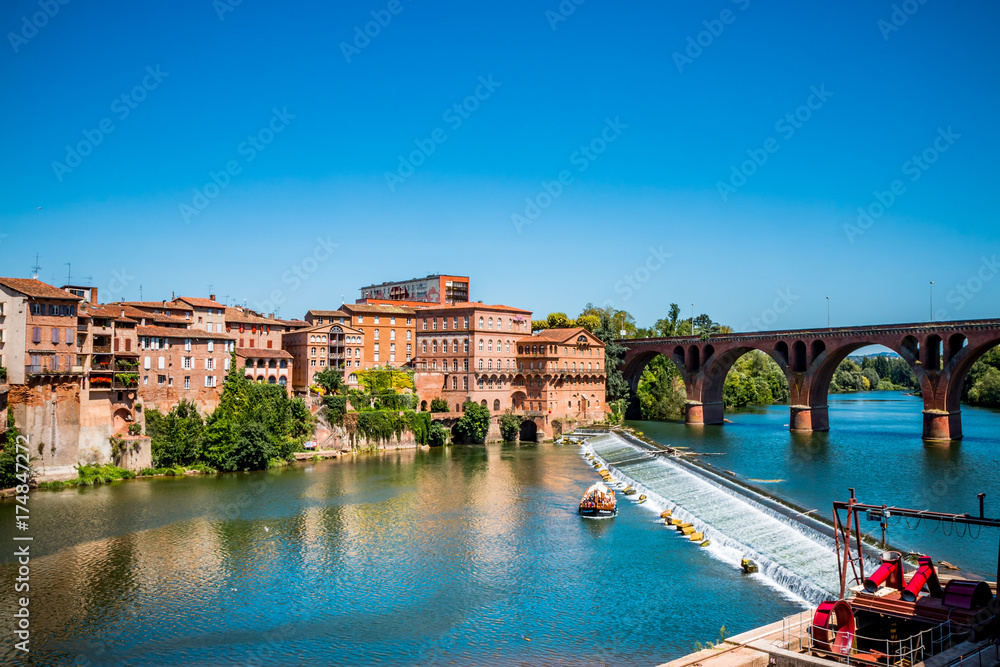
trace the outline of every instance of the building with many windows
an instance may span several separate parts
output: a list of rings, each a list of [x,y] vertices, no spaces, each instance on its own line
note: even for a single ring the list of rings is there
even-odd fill
[[[77,315],[78,308],[83,299],[79,296],[34,279],[0,278],[0,366],[6,368],[8,384],[25,384],[29,378],[46,378],[72,375],[80,379],[85,368],[78,358],[79,350],[77,343],[78,320]]]
[[[551,329],[516,340],[517,370],[511,396],[514,409],[529,414],[542,414],[557,418],[570,418],[581,420],[602,419],[606,411],[605,398],[606,376],[604,343],[586,329],[578,328]]]
[[[361,297],[358,303],[408,302],[412,303],[449,304],[469,301],[469,278],[465,276],[437,275],[430,275],[423,278],[416,278],[406,281],[386,282],[376,285],[365,286],[360,289]]]
[[[346,313],[349,319],[344,325],[358,331],[363,339],[362,356],[362,368],[388,365],[397,367],[407,365],[411,362],[415,353],[416,316],[413,308],[404,306],[386,305],[344,304],[340,310]],[[359,368],[356,363],[352,368]]]
[[[182,399],[193,402],[202,413],[210,412],[218,405],[224,379],[230,367],[230,353],[236,348],[232,336],[223,332],[210,332],[201,329],[153,326],[138,326],[137,330],[140,357],[139,374],[139,394],[145,404],[167,411]]]
[[[326,323],[294,330],[283,335],[283,349],[290,355],[293,368],[291,384],[295,393],[306,393],[309,387],[315,384],[314,377],[316,373],[332,367],[343,371],[345,381],[352,386],[357,386],[357,377],[353,375],[354,371],[365,367],[365,336],[362,330],[343,324],[332,324]]]
[[[417,349],[413,365],[417,372],[418,391],[422,401],[442,397],[458,412],[466,399],[478,402],[496,411],[512,407],[511,390],[517,370],[516,341],[531,333],[531,311],[507,306],[468,302],[424,308],[416,313]]]

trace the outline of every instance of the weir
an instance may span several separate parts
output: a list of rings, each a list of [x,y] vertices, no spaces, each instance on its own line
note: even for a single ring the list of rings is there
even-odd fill
[[[811,603],[834,599],[840,589],[834,540],[818,531],[785,516],[752,499],[753,492],[738,493],[699,474],[664,456],[648,457],[649,452],[613,433],[588,438],[584,448],[606,464],[613,478],[631,484],[648,496],[650,508],[671,509],[674,517],[690,522],[712,542],[707,551],[719,558],[729,561],[737,568],[741,557],[753,558],[760,567],[759,574],[789,592]]]

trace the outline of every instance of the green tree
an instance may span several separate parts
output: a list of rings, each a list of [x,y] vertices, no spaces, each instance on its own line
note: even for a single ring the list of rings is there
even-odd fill
[[[678,304],[671,303],[667,317],[657,320],[653,327],[656,336],[668,337],[677,335],[677,328],[681,310]]]
[[[455,429],[463,444],[480,444],[484,443],[489,430],[491,413],[487,407],[468,400],[463,406],[463,415],[456,424]]]
[[[430,413],[438,413],[449,412],[450,409],[447,400],[439,397],[432,400],[430,404]]]
[[[261,470],[267,468],[271,459],[277,457],[279,453],[267,428],[256,422],[250,422],[240,426],[238,430],[238,438],[236,450],[235,468],[245,470]]]
[[[554,313],[550,313],[546,320],[549,329],[564,328],[571,328],[577,326],[574,321],[569,319],[565,313],[558,312]]]
[[[601,315],[601,325],[593,332],[605,345],[606,393],[606,401],[610,402],[619,399],[627,399],[630,394],[630,389],[623,376],[620,366],[625,355],[626,347],[615,342],[620,337],[615,329],[616,325],[612,318],[612,314],[606,312]]]
[[[438,422],[435,422],[430,425],[428,436],[428,444],[432,447],[437,447],[446,445],[448,440],[449,434],[448,429]]]
[[[681,375],[674,363],[663,355],[656,355],[643,371],[638,384],[637,394],[642,420],[664,420],[680,418],[683,414],[686,398],[686,393]]]
[[[146,430],[151,439],[151,449],[153,464],[156,468],[188,465],[201,459],[204,433],[204,422],[193,402],[183,399],[165,415],[155,408],[149,408],[146,412]]]
[[[499,419],[499,426],[502,440],[505,442],[514,442],[518,440],[521,424],[523,420],[521,416],[514,414],[509,408]]]
[[[324,389],[328,395],[340,395],[346,388],[346,384],[344,380],[342,372],[332,367],[328,367],[314,375],[314,381]]]
[[[576,325],[585,329],[593,333],[600,325],[600,318],[595,315],[581,315],[576,320]]]

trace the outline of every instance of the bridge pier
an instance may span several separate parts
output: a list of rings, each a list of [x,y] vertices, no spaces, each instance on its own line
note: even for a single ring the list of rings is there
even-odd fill
[[[948,410],[926,409],[923,412],[923,439],[930,441],[946,441],[962,439],[961,410]]]
[[[690,425],[720,425],[724,423],[724,407],[722,402],[706,402],[694,401],[688,400],[685,405],[685,424]]]
[[[789,431],[829,431],[828,405],[819,406],[791,405],[790,412]]]

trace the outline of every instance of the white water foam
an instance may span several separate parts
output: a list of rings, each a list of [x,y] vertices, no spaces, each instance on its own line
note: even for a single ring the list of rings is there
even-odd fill
[[[581,449],[581,453],[590,453],[607,467],[613,479],[630,485],[648,498],[645,507],[658,514],[668,508],[674,517],[690,523],[712,543],[704,551],[738,569],[741,558],[752,558],[759,565],[758,579],[785,592],[798,601],[813,604],[836,597],[840,590],[834,540],[726,487],[693,472],[663,456],[654,456],[614,434],[590,437]]]

